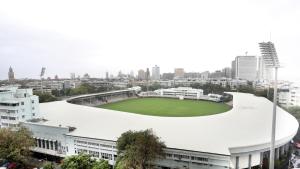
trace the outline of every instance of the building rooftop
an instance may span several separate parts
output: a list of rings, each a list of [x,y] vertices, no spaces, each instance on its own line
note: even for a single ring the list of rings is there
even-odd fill
[[[48,120],[43,123],[44,125],[57,126],[62,125],[63,127],[72,126],[76,129],[68,134],[70,135],[116,141],[121,134],[129,130],[142,130],[150,128],[166,143],[167,147],[172,148],[211,153],[229,155],[246,147],[251,147],[258,146],[268,148],[271,138],[271,128],[272,102],[262,97],[257,97],[251,94],[237,93],[231,93],[233,96],[233,107],[230,111],[215,115],[195,117],[162,117],[141,115],[98,108],[72,104],[65,101],[61,101],[45,103],[40,104],[40,109],[43,117]],[[287,141],[293,138],[297,131],[298,127],[298,122],[294,117],[282,109],[278,107],[276,133],[276,143],[279,144],[283,141]]]

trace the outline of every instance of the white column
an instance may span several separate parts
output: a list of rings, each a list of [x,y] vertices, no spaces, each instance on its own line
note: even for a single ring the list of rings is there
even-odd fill
[[[238,169],[239,169],[239,156],[237,156],[236,159],[236,163],[235,168]]]
[[[280,149],[280,154],[281,156],[285,154],[284,147],[285,146],[281,146]]]
[[[280,151],[279,147],[275,149],[275,159],[279,159],[279,155],[280,155],[279,151]]]
[[[248,169],[251,169],[252,157],[251,153],[250,155],[249,153],[248,165]]]
[[[260,155],[260,166],[262,167],[264,155],[264,152],[261,152]]]

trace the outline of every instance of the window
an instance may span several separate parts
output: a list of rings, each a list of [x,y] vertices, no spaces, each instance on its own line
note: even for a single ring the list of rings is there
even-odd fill
[[[7,110],[7,113],[15,113],[17,111],[13,110]]]
[[[174,154],[174,158],[183,159],[189,159],[189,156],[186,155]]]
[[[9,127],[17,127],[17,124],[9,124]]]
[[[95,151],[93,151],[89,150],[89,155],[93,156],[91,157],[95,157],[99,158],[99,152]]]
[[[32,116],[35,116],[35,113],[32,113]]]
[[[112,146],[111,145],[101,144],[100,145],[100,146],[108,148],[112,148]]]
[[[2,123],[2,126],[8,126],[8,123]]]
[[[8,117],[6,116],[1,116],[1,119],[8,119]]]
[[[191,156],[191,160],[202,161],[208,162],[208,158],[199,157],[193,156]]]
[[[19,106],[19,103],[0,103],[1,106]]]
[[[30,101],[33,103],[34,103],[34,100]]]
[[[24,102],[21,102],[21,105],[24,105]]]
[[[25,115],[22,115],[23,120],[25,117]]]
[[[107,159],[112,160],[112,154],[105,153],[101,153],[101,158],[103,159]]]
[[[32,107],[32,111],[33,110],[36,108]]]
[[[166,153],[166,157],[171,158],[173,157],[173,155],[168,153]]]
[[[16,117],[9,117],[9,120],[16,120]]]

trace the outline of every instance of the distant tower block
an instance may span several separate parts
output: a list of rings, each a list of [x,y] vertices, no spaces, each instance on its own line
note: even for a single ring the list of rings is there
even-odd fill
[[[11,66],[9,69],[8,76],[8,78],[9,82],[13,82],[15,79],[14,74],[14,72]]]

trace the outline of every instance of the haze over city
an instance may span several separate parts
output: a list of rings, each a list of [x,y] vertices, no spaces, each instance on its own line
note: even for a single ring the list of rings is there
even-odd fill
[[[299,67],[300,59],[298,49],[300,42],[300,0],[212,0],[208,1],[190,0],[114,0],[107,1],[91,0],[87,1],[79,0],[12,0],[0,2],[0,169],[248,169],[300,169],[300,80]]]
[[[190,72],[214,71],[231,66],[231,62],[237,56],[246,54],[260,56],[258,43],[270,40],[274,42],[283,67],[279,72],[279,79],[296,81],[300,79],[298,72],[299,55],[297,51],[300,37],[300,13],[299,8],[300,2],[296,0],[283,1],[244,1],[232,0],[228,1],[208,1],[204,2],[194,1],[147,1],[107,1],[91,1],[83,3],[79,1],[50,1],[46,2],[34,1],[0,1],[0,57],[2,61],[0,68],[0,79],[7,79],[9,65],[14,68],[16,78],[38,78],[41,67],[46,67],[46,77],[52,77],[56,74],[60,77],[69,77],[72,72],[81,75],[88,73],[93,77],[105,77],[106,71],[116,75],[119,70],[127,74],[132,70],[136,73],[138,69],[144,69],[159,65],[162,72],[173,72],[175,67],[181,67]]]

